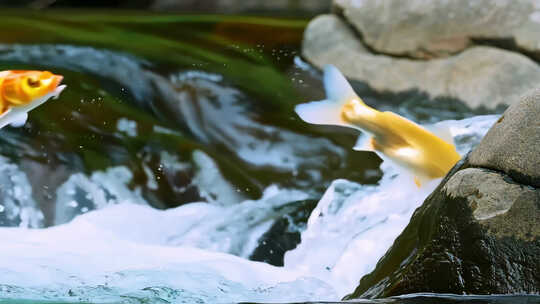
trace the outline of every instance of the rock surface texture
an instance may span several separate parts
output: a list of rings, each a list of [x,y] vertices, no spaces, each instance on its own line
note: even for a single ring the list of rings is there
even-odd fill
[[[335,0],[334,5],[340,14],[321,15],[311,21],[305,31],[302,55],[317,67],[334,63],[348,78],[366,83],[374,89],[383,92],[401,92],[415,90],[426,93],[431,97],[448,97],[460,100],[472,108],[495,109],[498,105],[507,106],[526,92],[535,88],[540,81],[540,66],[532,58],[540,59],[540,35],[540,23],[531,20],[540,19],[540,10],[536,11],[530,1],[516,1],[515,8],[512,1],[497,1],[513,8],[500,11],[497,5],[486,5],[482,8],[477,7],[472,11],[463,2],[488,2],[488,0],[470,1],[456,1],[342,0]],[[510,47],[508,41],[512,41],[519,46]],[[501,45],[508,49],[484,45]],[[483,12],[480,17],[475,14],[476,10]],[[504,12],[505,18],[498,18]]]
[[[362,35],[366,43],[372,48],[382,53],[419,58],[429,58],[445,56],[462,51],[475,42],[488,40],[519,49],[540,56],[540,2],[527,0],[457,0],[453,1],[441,0],[415,0],[411,1],[393,0],[335,0],[334,4],[350,22]]]
[[[372,298],[422,292],[468,294],[540,293],[540,191],[538,182],[540,149],[540,90],[536,90],[509,108],[477,147],[454,167],[437,188],[415,212],[409,224],[377,265],[375,270],[362,278],[358,287],[348,298],[368,297]]]
[[[488,133],[478,147],[470,154],[470,163],[474,166],[489,168],[506,173],[513,179],[519,182],[540,188],[540,88],[524,98],[519,105],[510,107]]]

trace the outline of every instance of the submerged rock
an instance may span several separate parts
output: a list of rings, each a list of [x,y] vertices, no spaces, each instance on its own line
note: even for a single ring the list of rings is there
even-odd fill
[[[482,46],[471,47],[454,56],[425,61],[394,57],[373,53],[362,43],[352,28],[344,21],[336,15],[323,15],[313,19],[305,30],[303,45],[303,56],[318,67],[333,63],[350,79],[364,82],[377,91],[401,92],[415,90],[427,93],[432,98],[444,96],[462,101],[472,108],[484,107],[493,109],[500,105],[509,105],[512,100],[518,100],[522,93],[535,88],[540,81],[540,67],[532,60],[521,54],[490,47]]]
[[[367,297],[371,298],[421,292],[470,294],[540,293],[540,254],[540,190],[536,182],[538,159],[540,154],[538,122],[540,118],[538,108],[540,91],[535,92],[507,110],[501,119],[490,130],[484,139],[469,156],[460,161],[414,214],[409,224],[380,261],[374,271],[362,278],[358,287],[348,298]]]
[[[491,0],[479,0],[475,1],[465,0],[450,1],[442,0],[422,0],[412,1],[390,0],[334,0],[335,6],[340,9],[345,17],[362,36],[365,43],[378,52],[389,54],[419,58],[430,58],[444,56],[462,51],[478,40],[490,40],[494,42],[505,43],[515,48],[540,55],[540,6],[538,2],[526,0],[500,0],[495,2]]]

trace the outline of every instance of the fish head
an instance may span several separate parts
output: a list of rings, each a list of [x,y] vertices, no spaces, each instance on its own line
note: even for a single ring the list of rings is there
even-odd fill
[[[11,104],[18,106],[27,104],[31,102],[55,91],[63,79],[63,76],[54,74],[48,71],[11,71],[11,73],[5,78],[3,82],[1,94],[2,99],[7,101]]]

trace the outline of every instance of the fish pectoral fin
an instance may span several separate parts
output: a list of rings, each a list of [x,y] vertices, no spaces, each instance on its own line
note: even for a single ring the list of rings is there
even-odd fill
[[[13,115],[12,110],[12,108],[10,108],[8,109],[0,115],[0,129],[11,123],[11,119]]]
[[[418,188],[423,187],[421,186],[429,182],[431,179],[425,176],[420,175],[416,175],[415,177],[414,175],[414,181]]]
[[[414,181],[418,188],[420,188],[422,184],[420,180],[416,175],[414,178]]]
[[[375,151],[375,149],[373,145],[373,137],[364,133],[358,137],[358,138],[353,149],[353,150],[358,151]]]
[[[20,113],[19,113],[13,116],[10,121],[10,126],[15,127],[20,127],[24,126],[28,118],[28,113],[24,112]]]

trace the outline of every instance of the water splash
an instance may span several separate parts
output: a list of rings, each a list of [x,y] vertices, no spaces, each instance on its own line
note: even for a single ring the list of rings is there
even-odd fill
[[[115,167],[102,172],[95,172],[89,177],[81,173],[74,174],[63,184],[56,190],[56,202],[55,223],[56,225],[68,222],[76,216],[92,210],[100,209],[112,204],[123,203],[127,202],[131,203],[148,205],[139,192],[140,191],[128,189],[133,176],[131,172],[127,167]]]
[[[28,228],[34,228],[41,227],[43,223],[43,215],[37,206],[32,196],[32,188],[26,175],[18,166],[10,162],[7,158],[0,156],[0,226],[6,226],[11,227],[16,226]]]

